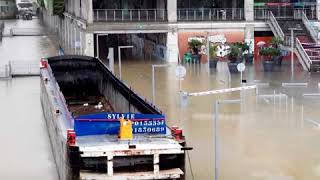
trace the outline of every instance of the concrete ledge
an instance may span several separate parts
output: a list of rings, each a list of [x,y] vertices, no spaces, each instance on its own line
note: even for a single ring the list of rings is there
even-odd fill
[[[215,30],[222,31],[228,30],[229,31],[240,31],[245,29],[247,25],[253,25],[256,31],[269,31],[271,30],[268,25],[264,22],[249,22],[243,21],[239,22],[225,21],[221,21],[219,22],[180,22],[176,23],[158,22],[122,22],[118,23],[112,22],[96,22],[88,26],[88,31],[92,33],[151,33],[163,33],[175,31],[204,31],[202,32]]]

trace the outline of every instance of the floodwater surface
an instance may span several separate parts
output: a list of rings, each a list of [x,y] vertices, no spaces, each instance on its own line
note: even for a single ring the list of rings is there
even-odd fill
[[[284,62],[283,66],[274,72],[264,73],[261,69],[259,63],[247,66],[244,76],[248,83],[243,85],[257,84],[258,90],[250,90],[241,93],[237,92],[195,97],[190,97],[181,107],[179,92],[184,91],[189,93],[240,86],[240,74],[232,74],[230,84],[227,79],[228,73],[214,69],[208,70],[207,64],[186,64],[187,74],[181,82],[176,78],[175,71],[176,64],[172,64],[168,67],[157,68],[155,73],[156,87],[156,93],[155,104],[166,114],[168,126],[177,125],[182,128],[188,145],[195,148],[187,154],[187,175],[187,180],[213,180],[215,173],[215,159],[220,180],[320,180],[320,144],[318,140],[320,136],[320,112],[317,108],[320,104],[320,97],[316,95],[319,91],[319,75],[306,73],[297,64],[292,77],[289,62]],[[57,179],[49,142],[44,121],[39,98],[40,90],[38,76],[29,78],[15,78],[11,80],[0,81],[0,115],[2,122],[0,133],[3,138],[0,154],[0,179]],[[0,63],[6,64],[10,59],[33,59],[37,62],[40,57],[53,55],[57,52],[50,39],[44,36],[38,37],[5,37],[0,44]],[[139,94],[148,100],[152,101],[152,64],[161,64],[161,61],[124,60],[122,66],[122,79]],[[241,99],[241,103],[233,104],[220,104],[218,110],[217,127],[214,127],[214,110],[216,101],[230,100],[231,99]],[[26,26],[39,27],[37,20],[29,21],[15,21],[7,22],[12,26]],[[307,86],[282,87],[282,83],[291,83],[298,82],[308,83]],[[315,96],[302,96],[307,93]],[[116,67],[115,73],[119,74]],[[215,145],[215,134],[217,140]]]
[[[43,118],[40,100],[40,86],[39,77],[23,77],[4,80],[0,80],[0,118],[1,122],[0,131],[1,142],[0,157],[0,179],[15,180],[34,180],[38,179],[53,180],[57,180],[58,178],[47,132],[45,122]],[[21,61],[38,61],[41,57],[55,54],[56,50],[48,37],[44,36],[17,36],[13,37],[4,37],[0,43],[0,66],[8,63],[8,61],[16,60]],[[38,19],[30,21],[14,20],[5,20],[6,32],[13,28],[41,28]]]

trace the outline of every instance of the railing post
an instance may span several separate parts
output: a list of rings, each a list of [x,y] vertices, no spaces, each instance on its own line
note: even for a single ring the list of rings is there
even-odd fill
[[[157,11],[158,10],[154,9],[155,19],[154,17],[155,21],[157,21]]]
[[[186,11],[186,19],[188,22],[188,17],[189,13],[188,12],[188,8]]]
[[[122,9],[121,12],[121,18],[123,22],[124,20],[124,9]]]
[[[132,9],[130,9],[129,13],[130,11],[130,21],[132,21]]]
[[[147,21],[149,21],[149,13],[147,9],[146,11]]]
[[[202,8],[202,22],[204,19],[204,8]]]
[[[209,20],[211,20],[212,16],[211,18],[212,14],[212,9],[210,7],[209,14]]]
[[[196,20],[196,10],[193,10],[194,20]]]
[[[97,21],[99,21],[99,10],[96,10],[96,13]]]
[[[140,10],[138,10],[138,21],[140,21]]]
[[[108,12],[109,11],[105,10],[105,18],[107,22],[108,20]]]
[[[115,10],[113,10],[113,15],[114,21],[116,21]]]

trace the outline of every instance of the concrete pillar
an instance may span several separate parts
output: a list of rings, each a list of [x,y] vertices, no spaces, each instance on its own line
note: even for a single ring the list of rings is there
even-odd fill
[[[254,0],[244,0],[244,8],[245,20],[248,21],[254,21]]]
[[[178,43],[178,33],[177,31],[173,31],[168,33],[167,34],[167,47],[166,45],[167,49],[166,55],[167,57],[167,61],[172,62],[178,62],[178,56],[179,52]]]
[[[74,14],[76,17],[80,17],[80,0],[75,0],[74,3]]]
[[[85,9],[86,7],[84,14],[86,14],[87,18],[87,20],[86,18],[88,24],[92,24],[93,22],[93,3],[92,1],[94,0],[82,0],[85,1]]]
[[[245,41],[249,46],[249,51],[252,55],[253,54],[254,48],[254,25],[252,24],[247,24],[245,28]]]
[[[167,10],[168,22],[177,22],[177,0],[167,0]]]
[[[94,55],[94,34],[92,33],[85,33],[85,34],[84,38],[85,36],[84,42],[85,40],[85,46],[84,55],[91,56],[93,57]]]
[[[316,12],[317,20],[319,20],[320,22],[320,0],[317,0],[316,8]]]

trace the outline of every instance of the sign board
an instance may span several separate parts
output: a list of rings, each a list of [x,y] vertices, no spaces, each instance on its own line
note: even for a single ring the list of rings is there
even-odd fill
[[[145,114],[123,113],[100,113],[96,114],[82,115],[75,118],[74,123],[74,129],[77,136],[94,135],[108,134],[109,135],[117,135],[120,128],[120,124],[119,120],[121,116],[132,121],[133,134],[166,134],[166,124],[164,115],[152,114]]]
[[[209,36],[209,38],[208,36],[209,42],[216,43],[225,43],[226,42],[226,38],[225,38],[224,34],[220,34],[222,35]]]
[[[184,66],[180,65],[178,66],[177,67],[175,71],[176,75],[176,77],[181,79],[181,78],[185,77],[186,73],[186,68]]]
[[[239,72],[243,72],[245,69],[245,64],[244,63],[240,63],[237,65],[237,69]]]

